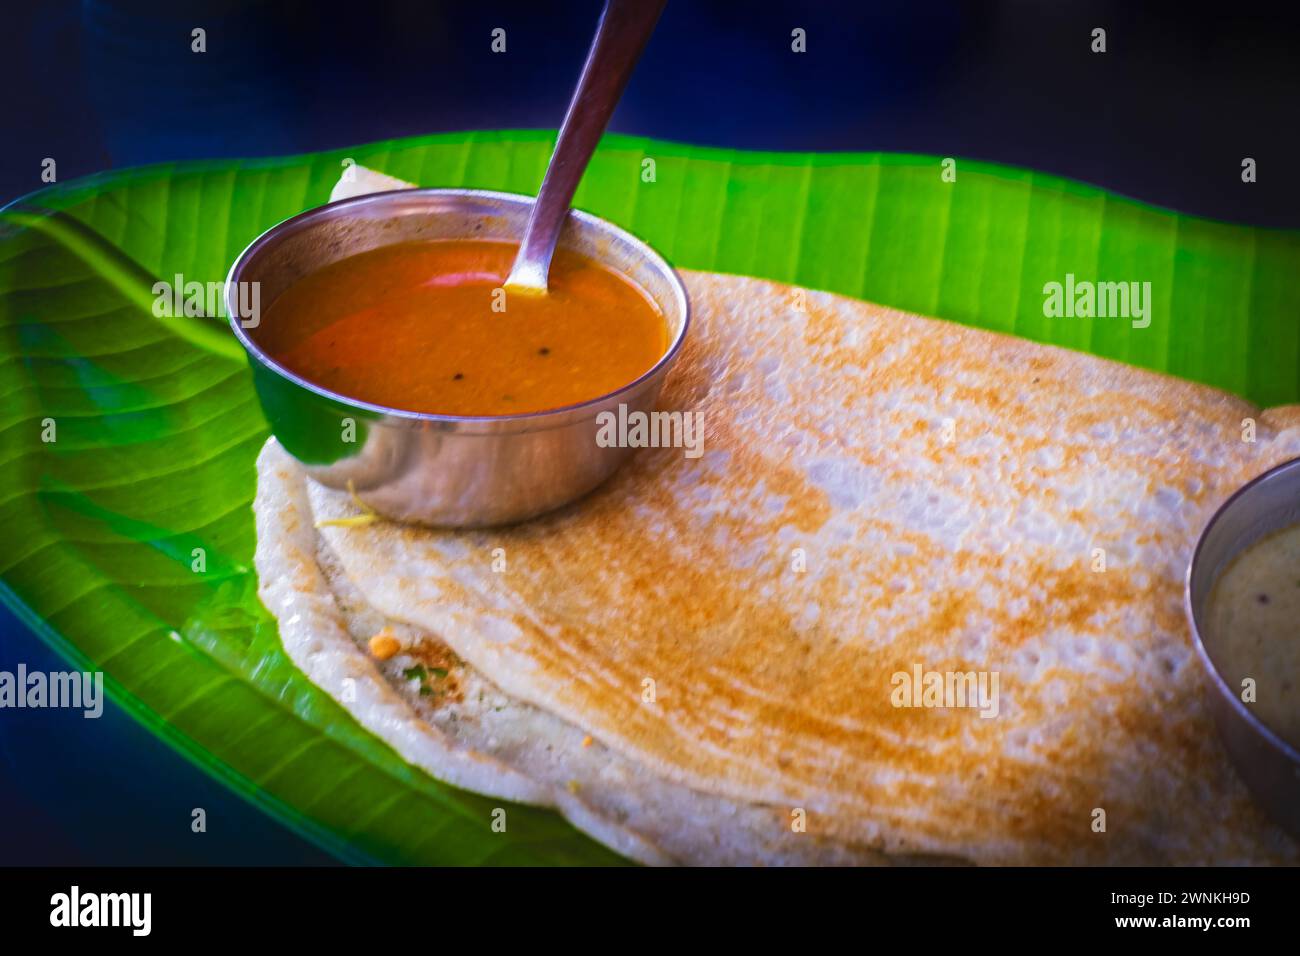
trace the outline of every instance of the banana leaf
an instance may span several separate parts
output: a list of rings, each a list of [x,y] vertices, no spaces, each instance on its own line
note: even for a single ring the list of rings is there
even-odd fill
[[[156,318],[153,287],[160,279],[219,283],[242,248],[266,227],[323,201],[348,160],[421,184],[536,193],[553,141],[553,131],[506,131],[420,137],[298,157],[171,164],[114,171],[48,187],[0,211],[0,456],[0,597],[73,667],[105,670],[109,695],[180,753],[298,832],[350,863],[605,864],[620,861],[548,810],[510,805],[506,833],[492,832],[492,810],[502,802],[451,788],[411,768],[300,674],[280,649],[274,621],[258,602],[253,568],[253,460],[267,433],[242,356],[218,315]],[[948,177],[940,157],[888,154],[778,154],[707,149],[623,136],[605,137],[574,202],[638,234],[679,267],[748,274],[830,291],[1102,355],[1227,389],[1265,405],[1300,400],[1300,322],[1290,296],[1300,265],[1300,233],[1213,222],[1156,208],[1058,177],[958,158]],[[1140,328],[1124,318],[1053,318],[1044,314],[1044,287],[1072,275],[1076,282],[1151,282],[1150,324]]]

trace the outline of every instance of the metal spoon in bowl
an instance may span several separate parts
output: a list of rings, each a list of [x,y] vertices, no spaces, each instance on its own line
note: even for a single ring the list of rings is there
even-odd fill
[[[506,283],[507,292],[546,295],[549,266],[580,179],[664,7],[667,0],[608,0],[577,86],[571,100],[537,198],[531,211],[517,257]]]

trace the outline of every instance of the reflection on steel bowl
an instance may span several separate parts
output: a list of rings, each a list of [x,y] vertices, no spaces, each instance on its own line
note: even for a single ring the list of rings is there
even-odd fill
[[[276,361],[259,343],[255,328],[245,328],[238,311],[238,290],[243,283],[259,282],[261,307],[268,312],[291,285],[326,266],[358,253],[413,240],[469,238],[517,242],[532,205],[529,196],[466,190],[416,189],[362,196],[314,209],[281,223],[254,241],[234,263],[227,282],[227,305],[233,329],[248,352],[257,394],[275,436],[318,482],[334,488],[352,488],[365,503],[386,517],[438,526],[463,527],[509,523],[539,515],[578,498],[608,478],[633,450],[597,443],[598,419],[602,412],[651,412],[689,326],[689,304],[681,280],[662,258],[635,237],[594,216],[572,211],[559,245],[623,275],[653,301],[667,326],[667,348],[656,363],[634,380],[603,396],[552,410],[488,416],[451,415],[416,412],[356,400],[301,377]]]
[[[1292,833],[1300,837],[1300,751],[1296,739],[1298,719],[1297,672],[1300,667],[1300,617],[1276,613],[1300,601],[1300,567],[1294,561],[1300,549],[1300,462],[1298,458],[1264,473],[1234,494],[1209,522],[1195,550],[1187,577],[1186,606],[1197,650],[1212,679],[1212,706],[1216,723],[1237,768],[1261,804]]]

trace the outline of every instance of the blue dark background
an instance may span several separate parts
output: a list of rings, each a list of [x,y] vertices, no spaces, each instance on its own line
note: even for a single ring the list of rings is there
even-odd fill
[[[613,122],[614,130],[700,144],[775,150],[893,150],[992,160],[1064,175],[1181,211],[1259,226],[1300,227],[1300,186],[1291,165],[1300,154],[1300,17],[1295,6],[1161,4],[1094,0],[971,2],[671,2]],[[315,2],[53,0],[0,13],[1,202],[39,188],[42,159],[55,158],[60,181],[105,169],[176,159],[297,153],[442,130],[557,126],[601,8],[598,0],[520,3],[360,0],[345,7]],[[330,860],[183,761],[116,708],[95,722],[69,712],[0,710],[0,863],[318,863]],[[14,617],[0,610],[0,668],[62,669],[62,662]],[[209,832],[195,835],[178,807],[205,807]],[[1258,160],[1258,183],[1242,184],[1239,164],[1246,155]],[[1107,29],[1108,53],[1090,53],[1092,28]],[[507,55],[489,52],[494,27],[507,29]],[[809,52],[791,54],[790,31],[805,28]],[[190,30],[207,30],[207,53],[190,52]]]

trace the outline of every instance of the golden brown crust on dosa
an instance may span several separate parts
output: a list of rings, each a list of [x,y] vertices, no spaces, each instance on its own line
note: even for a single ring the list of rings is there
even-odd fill
[[[1300,452],[1300,414],[1267,413],[1216,390],[1091,357],[814,292],[800,313],[788,288],[757,280],[687,273],[697,323],[660,407],[703,412],[707,453],[694,461],[673,449],[647,450],[603,489],[558,514],[513,529],[449,534],[388,524],[323,530],[349,575],[384,614],[429,628],[507,692],[589,729],[596,739],[668,778],[737,799],[805,809],[811,832],[897,852],[946,854],[991,863],[1223,863],[1298,860],[1296,847],[1261,818],[1225,759],[1203,705],[1202,679],[1181,612],[1181,577],[1196,535],[1217,504],[1251,475]],[[902,708],[891,705],[891,675],[919,665],[927,670],[1000,672],[1000,714],[984,720],[974,710]],[[313,488],[312,505],[321,518],[351,513],[347,496]],[[1258,417],[1256,442],[1242,441],[1242,419]],[[493,572],[495,548],[505,548],[507,571]],[[1106,832],[1094,831],[1097,810],[1105,810]]]

